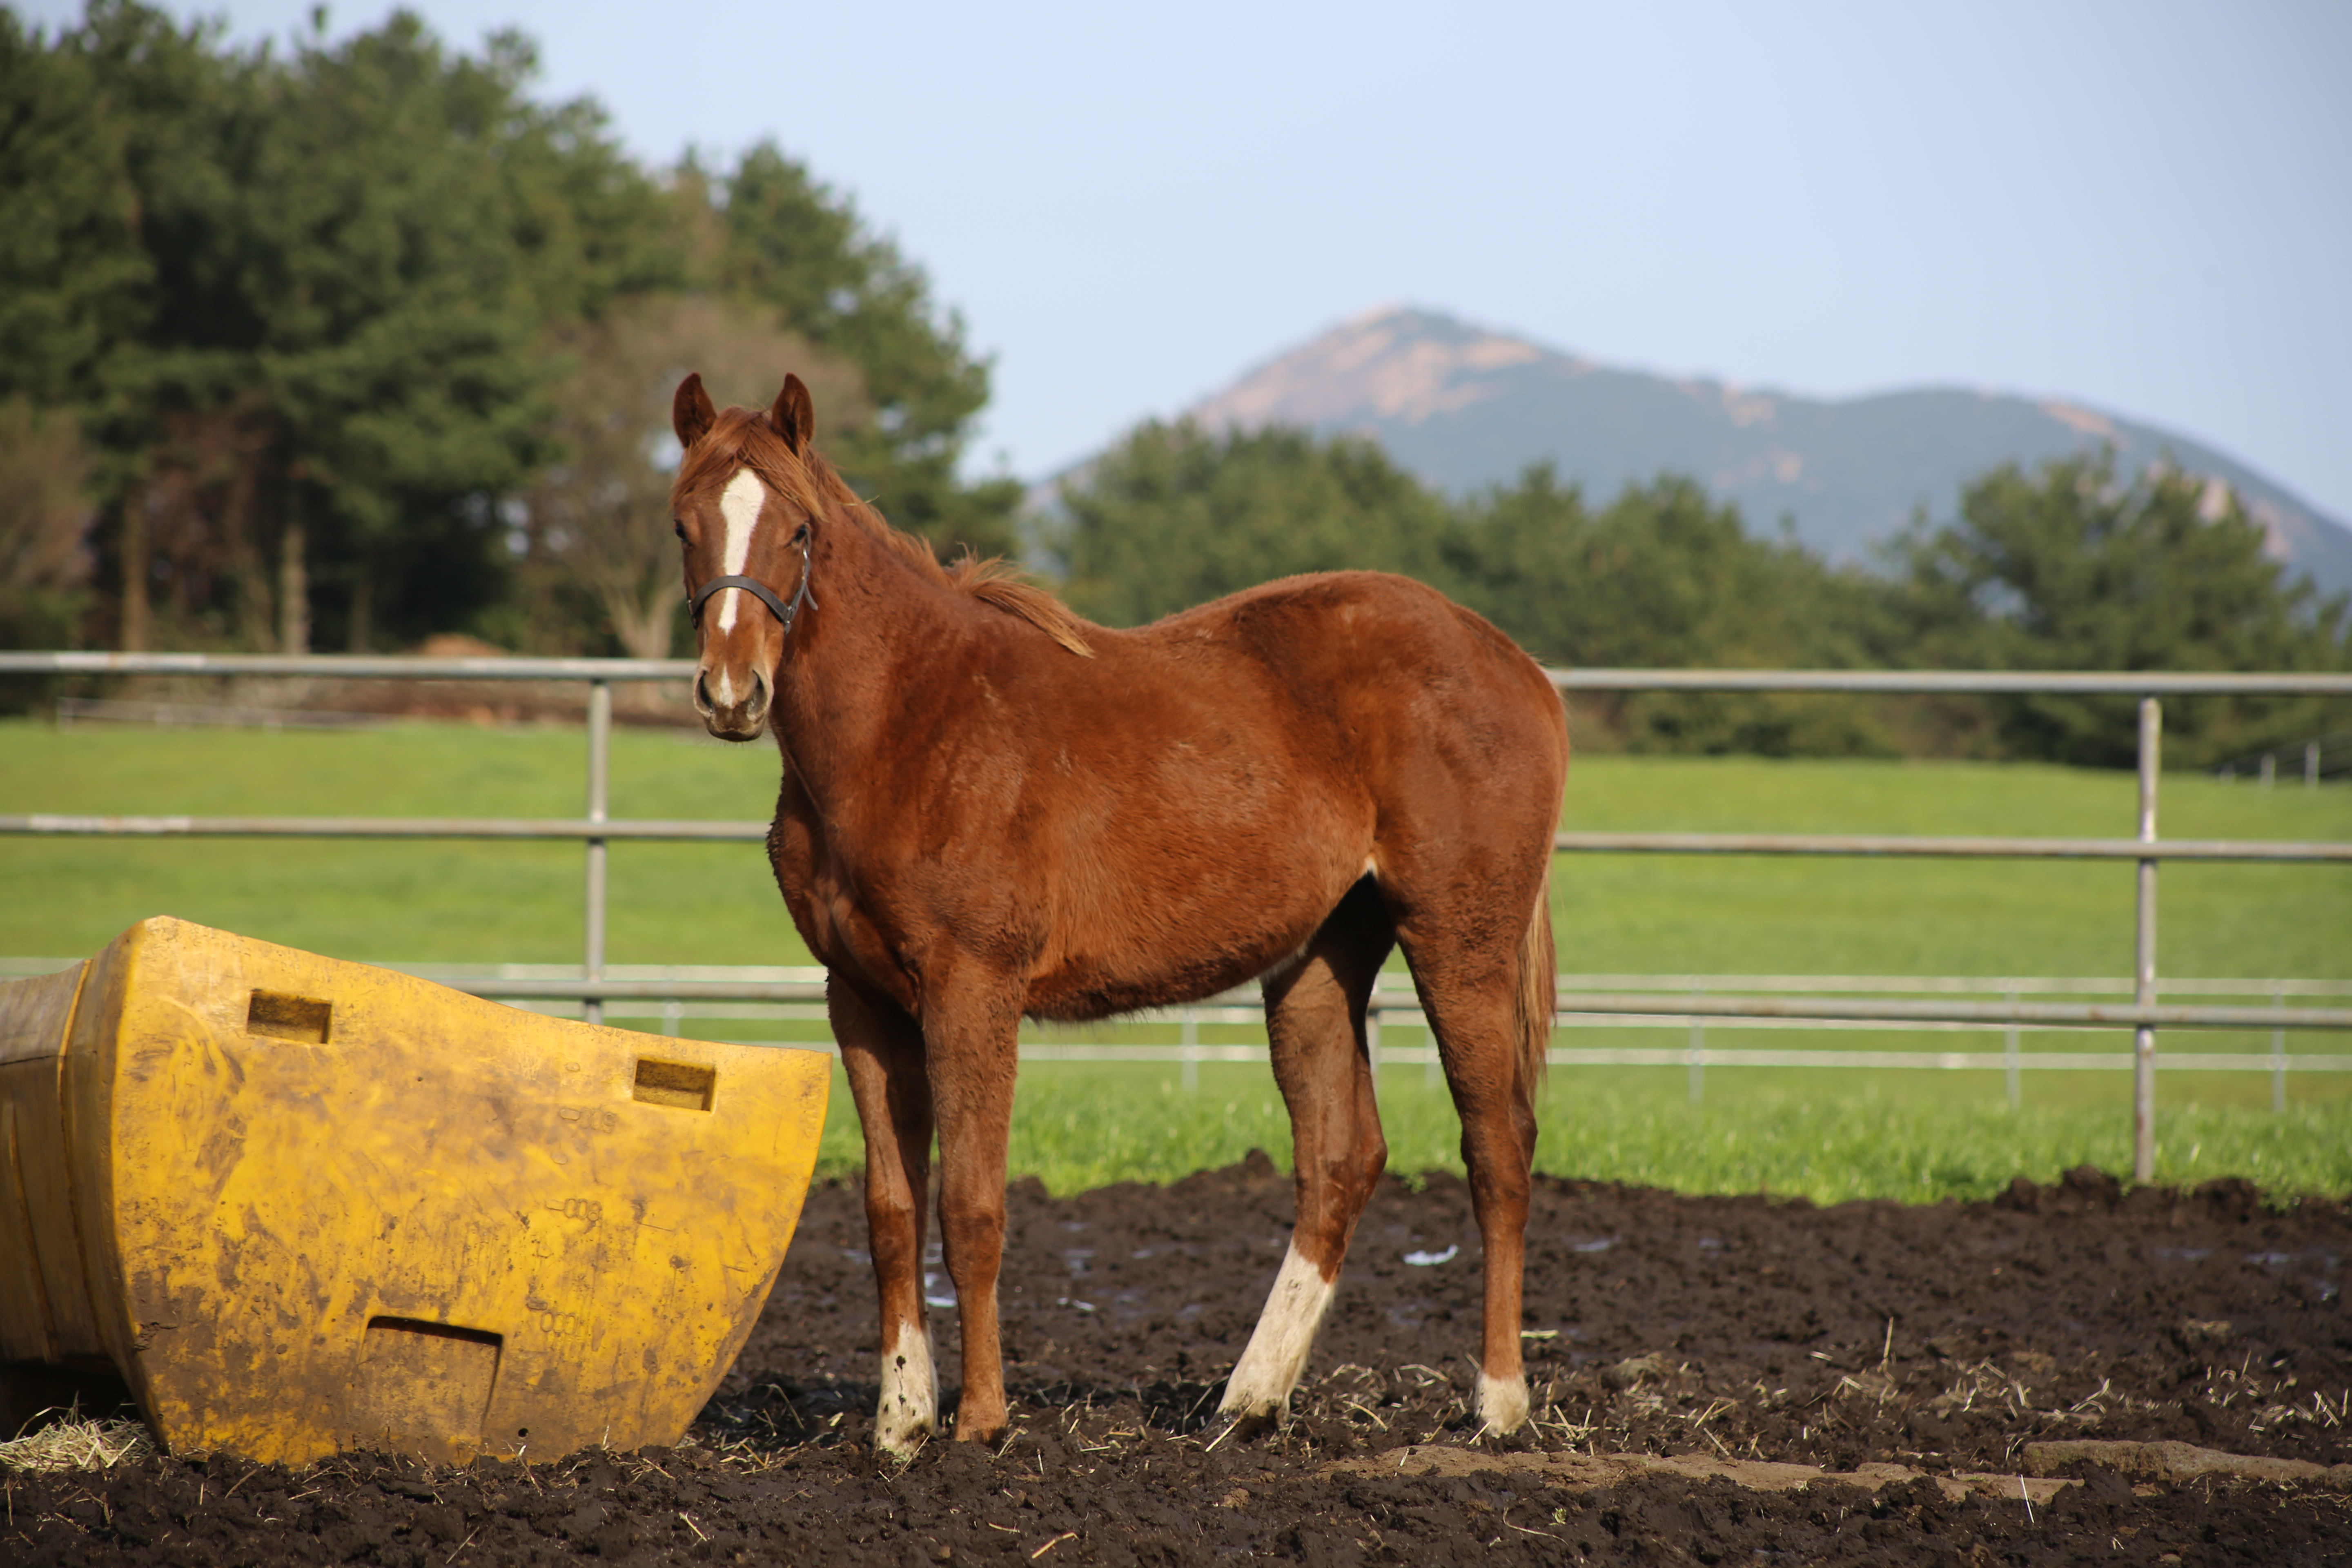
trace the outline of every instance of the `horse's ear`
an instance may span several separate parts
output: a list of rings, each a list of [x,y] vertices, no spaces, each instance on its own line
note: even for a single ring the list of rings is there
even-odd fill
[[[677,386],[673,404],[673,428],[682,448],[690,449],[715,425],[716,410],[698,372],[688,374]]]
[[[813,437],[814,420],[812,398],[807,387],[797,375],[788,373],[783,385],[767,416],[769,425],[795,454],[803,450]]]

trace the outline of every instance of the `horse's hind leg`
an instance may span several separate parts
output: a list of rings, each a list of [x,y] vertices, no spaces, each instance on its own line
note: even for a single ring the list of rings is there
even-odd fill
[[[914,1021],[894,1004],[864,992],[835,971],[828,985],[829,1015],[862,1125],[866,1153],[866,1205],[879,1310],[880,1370],[876,1433],[877,1447],[893,1455],[910,1456],[937,1426],[938,1391],[921,1286],[933,1111],[921,1035]]]
[[[1229,1379],[1222,1410],[1245,1420],[1264,1420],[1281,1412],[1303,1369],[1360,1215],[1384,1168],[1387,1152],[1380,1125],[1366,1037],[1366,1001],[1394,938],[1393,928],[1369,879],[1355,886],[1309,943],[1299,961],[1264,982],[1271,1060],[1293,1121],[1297,1219],[1289,1248],[1253,1336]]]
[[[1484,1429],[1507,1434],[1525,1423],[1529,1408],[1520,1340],[1525,1244],[1536,1131],[1533,1080],[1522,1005],[1517,997],[1521,963],[1536,962],[1465,944],[1453,930],[1420,941],[1410,927],[1402,934],[1409,963],[1438,1046],[1462,1126],[1462,1145],[1485,1257],[1482,1363],[1474,1409]],[[1549,920],[1540,921],[1543,980],[1549,984]]]

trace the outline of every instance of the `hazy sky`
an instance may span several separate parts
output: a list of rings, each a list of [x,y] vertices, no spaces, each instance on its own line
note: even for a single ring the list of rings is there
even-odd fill
[[[923,265],[996,370],[981,460],[1032,478],[1056,469],[1146,415],[1170,413],[1336,321],[1386,302],[1417,303],[1610,363],[1829,395],[1942,382],[2069,397],[2200,437],[2259,466],[2341,520],[2352,517],[2352,5],[2317,3],[1510,5],[615,5],[580,0],[424,0],[414,6],[453,45],[514,24],[540,40],[548,96],[595,95],[643,157],[667,162],[691,144],[722,157],[769,135],[842,189]],[[284,34],[310,11],[290,0],[173,7],[226,16],[238,37]],[[336,6],[335,35],[382,20],[389,5]],[[78,15],[78,4],[34,0],[19,12],[50,23]]]

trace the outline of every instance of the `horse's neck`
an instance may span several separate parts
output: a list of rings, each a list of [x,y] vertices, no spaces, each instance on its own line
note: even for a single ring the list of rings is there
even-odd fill
[[[837,818],[835,805],[875,776],[875,765],[900,731],[910,682],[972,633],[974,603],[929,575],[856,522],[837,518],[824,528],[811,565],[809,605],[788,637],[776,681],[775,731],[794,773],[823,815]]]

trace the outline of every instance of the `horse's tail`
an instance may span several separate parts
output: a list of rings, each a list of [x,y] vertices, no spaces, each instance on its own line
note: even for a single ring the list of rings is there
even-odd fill
[[[1556,949],[1549,904],[1550,856],[1548,852],[1534,910],[1523,936],[1513,1017],[1518,1039],[1520,1082],[1530,1095],[1543,1080],[1548,1065],[1548,1054],[1557,1002]]]

